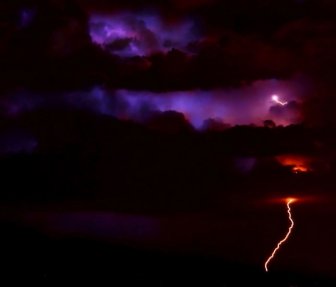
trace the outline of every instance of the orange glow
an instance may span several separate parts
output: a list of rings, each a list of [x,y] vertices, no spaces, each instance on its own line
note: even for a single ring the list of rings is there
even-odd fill
[[[301,155],[280,155],[282,156],[277,156],[276,158],[280,164],[284,166],[291,167],[293,173],[306,173],[311,171],[311,165],[312,159]]]
[[[289,200],[292,200],[291,203],[301,204],[303,203],[307,204],[308,203],[316,203],[324,200],[322,196],[320,194],[317,198],[317,196],[307,195],[288,195],[287,193],[286,197],[276,197],[270,198],[263,200],[263,204],[287,204]]]
[[[288,231],[285,237],[280,241],[279,242],[276,247],[273,251],[271,255],[267,260],[264,266],[267,273],[268,271],[268,265],[275,256],[277,252],[280,248],[283,243],[286,242],[290,235],[294,226],[294,222],[292,218],[290,205],[296,201],[298,200],[295,198],[288,198],[286,199],[287,205],[287,211],[290,224]]]
[[[296,166],[292,168],[292,171],[295,173],[305,173],[309,171],[310,170],[306,167],[302,166]]]
[[[293,197],[289,197],[285,199],[285,200],[287,204],[289,203],[290,204],[298,201],[300,199]]]

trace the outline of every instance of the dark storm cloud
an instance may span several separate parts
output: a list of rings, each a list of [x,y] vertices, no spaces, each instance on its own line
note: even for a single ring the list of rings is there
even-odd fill
[[[119,17],[126,12],[120,11],[121,15],[107,16],[99,22],[102,28],[97,27],[97,21],[89,25],[88,18],[95,17],[95,12],[87,11],[86,16],[81,8],[72,1],[55,1],[37,5],[35,14],[29,14],[30,9],[24,6],[17,11],[30,21],[25,20],[30,29],[16,35],[17,40],[11,42],[12,56],[29,62],[27,58],[34,56],[35,62],[44,60],[43,55],[53,58],[62,56],[70,58],[70,62],[65,65],[74,64],[75,60],[87,62],[87,67],[95,57],[92,50],[83,55],[83,49],[89,46],[88,31],[90,25],[96,25],[92,28],[99,38],[99,29],[115,29],[119,33],[126,34],[115,38],[106,46],[109,51],[115,52],[133,47],[139,51],[139,56],[147,55],[147,68],[143,75],[143,69],[137,70],[138,64],[137,60],[122,61],[116,75],[112,67],[93,66],[89,68],[91,74],[100,74],[110,82],[120,86],[126,83],[139,89],[144,88],[151,89],[150,85],[168,89],[189,88],[197,83],[208,87],[236,83],[246,80],[287,76],[300,67],[296,60],[296,55],[291,48],[287,49],[282,43],[275,43],[271,40],[264,39],[256,33],[242,34],[236,28],[220,23],[217,28],[215,23],[208,29],[203,30],[209,23],[194,13],[188,16],[191,22],[198,25],[198,38],[193,35],[192,29],[181,34],[181,26],[171,26],[160,10],[150,10],[156,19],[146,17],[138,19],[135,13],[127,17]],[[205,5],[218,8],[221,12],[233,9],[234,4],[227,6],[206,1],[188,1],[185,6],[189,7]],[[192,58],[184,52],[177,52],[167,53],[172,48],[182,49],[187,47],[194,54]],[[61,78],[63,72],[58,66],[41,66],[41,69],[60,69],[58,74]],[[171,39],[168,35],[159,40],[170,28],[172,35],[179,35],[179,39]],[[252,6],[245,3],[241,7],[242,12]],[[152,56],[151,52],[160,51],[165,54]],[[185,21],[187,15],[180,15],[178,21]],[[212,11],[204,10],[205,16],[208,12],[211,16]],[[104,6],[108,7],[108,1],[103,1]],[[139,86],[136,81],[141,82],[144,87]],[[126,33],[124,24],[129,28]],[[167,27],[164,29],[158,28],[163,25]],[[83,70],[78,65],[76,70]],[[130,36],[136,32],[137,37]],[[145,11],[147,6],[142,2]],[[176,3],[170,3],[174,8]],[[184,41],[183,45],[176,43]],[[130,55],[137,55],[136,51]]]
[[[285,106],[277,105],[272,106],[269,111],[270,111],[271,118],[272,118],[276,121],[278,120],[292,123],[296,123],[301,122],[304,120],[302,116],[302,108],[301,103],[300,103],[296,101],[289,101]]]
[[[336,107],[336,75],[334,69],[336,62],[336,21],[307,21],[307,20],[288,24],[279,34],[280,37],[284,37],[286,43],[292,46],[292,49],[297,49],[301,51],[301,56],[303,64],[302,70],[309,76],[309,89],[307,90],[305,103],[304,107],[306,111],[304,115],[308,122],[315,125],[335,125],[334,107]]]
[[[4,216],[22,212],[25,202],[32,209],[32,202],[55,204],[58,211],[64,208],[84,210],[82,214],[41,219],[48,226],[59,223],[59,229],[68,231],[77,225],[78,235],[88,236],[94,232],[104,237],[141,240],[157,235],[156,224],[143,218],[103,215],[95,218],[85,213],[86,209],[101,209],[124,213],[173,213],[179,215],[170,225],[179,225],[183,235],[183,248],[196,238],[201,240],[190,248],[197,250],[205,237],[211,246],[215,237],[218,245],[207,250],[218,253],[217,246],[226,246],[222,254],[236,259],[245,258],[246,249],[263,257],[263,248],[271,243],[268,231],[258,233],[273,226],[272,234],[276,235],[280,225],[270,221],[268,226],[259,218],[267,218],[266,212],[255,217],[256,226],[240,218],[252,218],[255,211],[246,208],[248,202],[278,194],[282,197],[312,193],[322,194],[334,191],[334,174],[336,169],[334,129],[316,130],[299,123],[335,124],[336,89],[335,73],[335,2],[330,0],[237,0],[233,1],[207,0],[133,0],[35,0],[0,0],[0,169],[2,181],[0,199],[20,202],[19,212],[5,207]],[[286,153],[309,155],[318,158],[316,170],[323,170],[327,175],[293,174],[293,167],[302,164],[291,156],[279,160],[277,156]],[[197,216],[192,221],[178,214],[201,212],[224,213],[233,228],[224,228],[214,220],[203,221]],[[161,235],[175,248],[180,239],[170,239],[173,231],[180,236],[179,226]],[[323,238],[308,225],[304,239],[315,233],[324,247]],[[247,233],[261,235],[256,237],[246,246]],[[305,247],[296,255],[308,256]],[[281,102],[271,101],[276,94]],[[298,226],[306,221],[303,214]],[[53,207],[43,204],[49,212]],[[219,230],[225,233],[216,238]],[[234,242],[235,250],[228,244]]]
[[[230,1],[208,0],[186,0],[182,1],[176,0],[155,1],[151,0],[133,1],[134,0],[118,1],[110,1],[106,0],[94,1],[80,0],[79,2],[90,11],[113,11],[126,9],[129,10],[140,11],[146,9],[157,9],[168,19],[174,19],[189,14],[196,15],[206,28],[221,30],[225,27],[229,27],[234,30],[245,32],[266,33],[272,32],[284,23],[304,17],[323,18],[327,17],[332,18],[335,14],[335,2],[327,0],[323,1],[315,0],[287,0],[279,1],[257,0],[244,0]]]

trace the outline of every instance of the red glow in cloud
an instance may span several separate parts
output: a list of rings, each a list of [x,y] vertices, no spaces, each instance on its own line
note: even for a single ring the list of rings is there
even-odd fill
[[[292,172],[295,173],[305,173],[310,172],[312,171],[312,167],[311,167],[313,159],[310,157],[302,155],[292,155],[288,154],[290,155],[285,155],[277,156],[276,158],[280,164],[287,167],[291,167]]]

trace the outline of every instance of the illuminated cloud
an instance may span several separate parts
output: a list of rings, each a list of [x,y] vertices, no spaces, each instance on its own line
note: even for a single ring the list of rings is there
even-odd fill
[[[290,167],[293,173],[306,173],[312,171],[312,163],[314,162],[314,158],[310,156],[299,155],[291,154],[287,154],[285,155],[281,155],[276,157],[280,164],[284,165],[282,166]]]
[[[156,52],[166,52],[174,48],[186,51],[189,43],[198,39],[194,22],[191,20],[185,20],[172,23],[166,23],[158,14],[143,13],[137,14],[129,12],[107,15],[91,15],[89,23],[90,34],[93,42],[100,45],[105,49],[116,55],[127,57],[136,56],[144,56]]]
[[[45,93],[19,92],[9,95],[0,102],[0,106],[4,115],[14,117],[22,113],[45,107],[70,107],[93,112],[99,115],[107,115],[122,119],[130,119],[142,123],[147,123],[155,114],[173,111],[181,114],[197,129],[205,129],[209,124],[222,123],[216,129],[220,129],[232,125],[263,125],[264,120],[272,120],[278,125],[286,125],[298,123],[300,119],[300,107],[293,104],[300,101],[301,91],[300,84],[294,80],[290,81],[267,80],[265,81],[257,81],[250,85],[234,89],[200,90],[165,92],[135,91],[129,90],[109,90],[98,86],[86,91],[55,93]],[[274,106],[271,96],[275,91],[287,96],[285,97],[292,102],[285,106]]]
[[[300,99],[300,89],[294,82],[270,80],[268,81],[258,81],[249,86],[243,87],[239,89],[206,91],[202,90],[175,92],[158,93],[121,90],[117,92],[117,96],[127,102],[131,111],[135,114],[140,114],[141,108],[146,107],[163,112],[168,111],[176,111],[182,113],[192,123],[195,128],[200,129],[208,119],[216,119],[224,123],[234,125],[247,125],[252,124],[261,125],[265,119],[269,119],[274,120],[276,124],[288,125],[298,123],[300,119],[299,115],[294,115],[295,113],[299,114],[299,109],[288,112],[288,107],[280,107],[284,109],[277,115],[273,110],[273,103],[270,99],[273,90],[279,90],[286,94],[288,99],[295,101]]]

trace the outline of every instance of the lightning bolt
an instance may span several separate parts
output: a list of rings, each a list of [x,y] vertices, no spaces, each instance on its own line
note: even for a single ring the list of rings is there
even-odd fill
[[[270,262],[275,256],[277,252],[280,248],[283,243],[286,242],[290,235],[294,226],[294,222],[292,218],[291,211],[291,206],[290,208],[291,203],[295,202],[295,200],[294,198],[290,198],[288,199],[287,200],[287,211],[290,224],[288,231],[285,237],[280,241],[279,242],[276,247],[273,251],[271,255],[267,260],[264,266],[267,273],[268,271],[268,265]]]
[[[280,101],[279,97],[277,95],[273,95],[272,97],[272,101],[282,106],[285,106],[289,103],[287,102]]]

